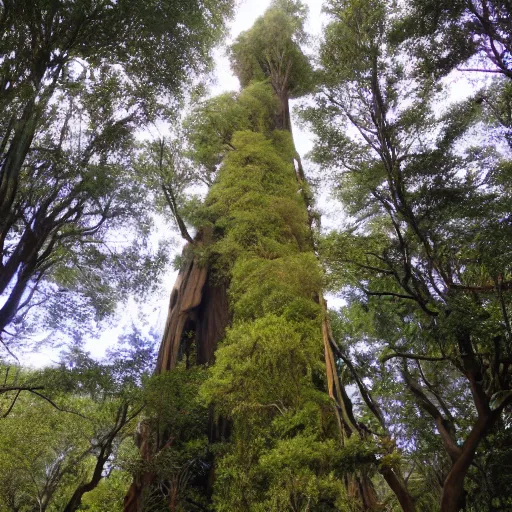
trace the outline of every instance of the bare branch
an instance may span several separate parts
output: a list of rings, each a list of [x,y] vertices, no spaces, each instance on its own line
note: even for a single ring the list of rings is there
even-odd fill
[[[499,69],[493,70],[477,68],[457,68],[457,71],[464,72],[477,72],[488,73],[499,74],[503,74],[503,71]]]
[[[431,361],[449,361],[450,359],[446,357],[441,357],[421,355],[406,353],[397,352],[395,353],[387,355],[380,359],[382,363],[386,362],[391,359],[397,357],[408,359],[416,360]]]
[[[6,418],[9,415],[13,408],[21,392],[21,390],[18,390],[7,411],[2,416],[2,418]]]

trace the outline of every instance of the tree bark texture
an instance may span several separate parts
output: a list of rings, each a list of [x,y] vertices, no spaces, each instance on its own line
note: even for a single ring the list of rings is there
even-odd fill
[[[171,293],[167,321],[159,351],[155,373],[159,374],[173,369],[183,356],[186,346],[191,340],[191,332],[196,345],[196,364],[212,363],[218,342],[222,339],[230,320],[226,283],[216,281],[208,265],[200,261],[194,253],[194,247],[209,243],[210,235],[200,231],[192,244],[187,244],[183,250],[184,262]],[[151,474],[142,474],[135,478],[125,498],[124,512],[143,512],[143,490],[151,485],[153,478]],[[144,460],[149,460],[163,447],[154,445],[152,434],[145,424],[141,424],[137,444]]]
[[[480,416],[474,425],[469,435],[463,445],[459,456],[453,464],[444,482],[443,491],[441,501],[441,512],[458,512],[464,509],[464,494],[465,496],[464,484],[465,478],[470,467],[473,462],[477,448],[480,443],[485,437],[488,431],[501,415],[502,408],[489,412]]]
[[[194,333],[197,352],[197,364],[203,364],[212,362],[217,343],[223,336],[230,319],[226,283],[216,282],[207,264],[200,262],[193,252],[194,247],[188,243],[184,250],[185,262],[177,278],[171,294],[168,315],[163,337],[160,348],[155,373],[161,373],[173,369],[180,358],[185,334],[190,330]],[[193,246],[203,245],[208,242],[208,237],[203,233],[199,233]]]

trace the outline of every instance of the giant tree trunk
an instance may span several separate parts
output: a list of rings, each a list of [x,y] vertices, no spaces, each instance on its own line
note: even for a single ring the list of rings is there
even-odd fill
[[[192,244],[188,244],[184,251],[185,261],[177,279],[171,295],[168,317],[156,367],[156,373],[172,370],[180,359],[188,356],[187,346],[190,342],[190,331],[194,332],[197,364],[212,363],[215,349],[230,321],[227,291],[228,283],[217,282],[212,270],[207,264],[200,262],[194,254],[194,247],[209,244],[212,237],[211,233],[200,232]],[[329,339],[330,329],[326,306],[320,289],[317,298],[322,307],[324,315],[322,329],[327,377],[328,392],[333,401],[342,412],[338,416],[340,431],[340,439],[351,435],[362,436],[359,426],[351,413],[351,405],[337,373],[336,361]],[[371,478],[363,470],[362,474],[347,475],[345,481],[350,495],[357,499],[366,512],[381,510]],[[287,83],[278,89],[274,88],[278,101],[278,108],[275,119],[276,129],[291,131],[291,123]],[[143,475],[133,483],[125,503],[125,512],[141,512],[143,487],[151,484],[151,475]],[[305,183],[305,177],[298,157],[298,169],[293,168],[304,196],[304,207],[308,212],[311,228],[311,251],[315,250],[312,232],[311,201]],[[392,488],[403,507],[404,512],[414,512],[414,506],[404,486],[400,486],[400,480],[396,479]],[[147,433],[141,444],[143,456],[151,456],[150,441]],[[222,426],[223,433],[213,437],[225,439],[229,434],[229,424]],[[211,431],[219,430],[219,425],[211,425]],[[213,471],[209,476],[213,480]],[[155,447],[156,451],[162,447]]]
[[[187,357],[188,345],[193,341],[196,346],[196,364],[204,364],[212,362],[217,344],[222,337],[230,319],[227,295],[227,287],[225,283],[216,281],[209,266],[199,261],[194,252],[194,248],[209,243],[211,237],[203,231],[198,233],[193,244],[187,244],[183,251],[184,263],[179,273],[171,293],[167,320],[159,351],[155,373],[157,374],[172,370],[183,357]],[[155,478],[150,474],[142,474],[135,478],[125,498],[124,512],[142,512],[144,489],[150,486]],[[156,445],[146,424],[142,424],[137,443],[143,459],[150,460],[162,447]],[[190,332],[194,332],[194,338],[190,337]]]
[[[179,273],[171,294],[168,315],[163,337],[160,347],[155,373],[161,373],[173,369],[183,355],[190,340],[188,333],[193,332],[198,364],[205,364],[213,361],[214,352],[218,342],[223,336],[229,321],[229,310],[227,296],[227,285],[223,282],[217,282],[208,265],[200,262],[194,253],[194,248],[209,243],[211,237],[201,231],[196,237],[193,245],[187,244],[184,250],[185,262]],[[184,334],[187,333],[186,340]]]

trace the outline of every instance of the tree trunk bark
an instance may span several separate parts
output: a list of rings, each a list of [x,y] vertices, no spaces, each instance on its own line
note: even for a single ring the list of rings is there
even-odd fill
[[[406,487],[393,471],[392,469],[388,468],[382,468],[380,472],[391,489],[397,498],[403,511],[404,512],[415,512],[416,508],[413,500]]]
[[[479,417],[467,439],[462,447],[461,454],[452,466],[444,483],[441,501],[441,512],[458,512],[464,505],[464,482],[468,471],[474,459],[475,453],[481,440],[485,437],[487,431],[500,416],[501,410],[499,411],[493,411],[486,415]]]
[[[211,282],[212,273],[208,266],[200,263],[193,253],[194,247],[188,243],[183,252],[186,260],[179,273],[171,294],[167,321],[159,351],[155,373],[159,374],[173,369],[179,361],[185,332],[192,329],[195,333],[197,364],[212,363],[217,344],[222,338],[230,318],[226,283]],[[136,476],[125,498],[124,512],[143,512],[143,489],[150,487],[154,480],[153,475],[146,473]],[[146,428],[142,428],[138,445],[144,459],[149,461],[162,447],[151,444],[151,432]],[[210,234],[203,231],[197,234],[193,246],[209,244]]]
[[[194,247],[209,244],[211,235],[205,231],[201,231],[195,236],[194,245],[188,244],[183,251],[185,262],[177,278],[171,294],[168,316],[159,352],[155,373],[161,373],[173,369],[178,361],[184,332],[188,329],[194,331],[198,365],[212,362],[217,344],[223,336],[230,319],[226,284],[221,282],[213,282],[212,273],[207,264],[200,263],[193,253]]]
[[[76,512],[79,508],[84,494],[91,491],[97,487],[101,480],[105,464],[110,454],[111,447],[106,447],[100,454],[97,459],[93,474],[89,482],[78,487],[75,491],[65,508],[63,512]]]
[[[282,130],[286,130],[292,132],[290,111],[288,91],[286,89],[278,92],[279,109],[276,120],[276,128]]]

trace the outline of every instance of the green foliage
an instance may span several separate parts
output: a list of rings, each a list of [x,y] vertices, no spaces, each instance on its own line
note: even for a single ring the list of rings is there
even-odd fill
[[[120,447],[133,433],[136,423],[135,416],[142,406],[133,392],[108,396],[101,380],[95,381],[94,385],[101,388],[101,393],[90,393],[85,390],[91,384],[90,377],[82,376],[76,384],[79,390],[70,390],[70,384],[77,376],[59,371],[57,376],[48,371],[44,376],[38,378],[38,383],[43,385],[45,391],[38,391],[39,395],[23,392],[17,399],[15,406],[2,421],[0,469],[0,507],[4,510],[32,510],[36,507],[50,511],[64,510],[76,490],[93,478],[93,473],[102,452],[106,455],[110,468],[115,468],[118,462],[117,457]],[[112,502],[122,503],[119,498],[126,490],[126,475],[112,489]],[[66,392],[58,389],[65,383]],[[100,474],[107,470],[104,462]],[[47,400],[40,398],[44,394]]]
[[[133,446],[132,438],[144,401],[140,386],[145,374],[154,363],[153,348],[137,333],[125,337],[119,347],[110,353],[108,362],[97,363],[78,347],[73,347],[64,354],[60,366],[39,371],[1,366],[3,383],[0,387],[2,426],[0,437],[1,452],[0,461],[0,509],[5,510],[29,511],[34,509],[46,511],[78,510],[82,501],[93,510],[117,509],[122,510],[123,498],[127,485],[127,473],[121,470]],[[107,484],[101,481],[107,474],[112,475]],[[90,490],[95,490],[92,496],[87,496]]]
[[[152,429],[158,437],[167,436],[166,442],[170,439],[178,439],[185,442],[196,437],[200,433],[204,432],[204,423],[207,412],[197,398],[197,391],[204,380],[206,369],[199,367],[188,369],[181,365],[174,371],[152,376],[144,385],[144,394],[146,406],[145,413],[152,423]]]
[[[320,288],[322,281],[320,270],[313,254],[306,253],[291,255],[287,255],[273,259],[251,258],[237,261],[233,269],[230,293],[234,304],[233,311],[236,320],[246,321],[258,318],[268,314],[276,314],[282,316],[291,321],[312,320],[318,318],[320,311],[319,306],[310,300]]]
[[[296,97],[306,94],[310,90],[312,78],[312,71],[309,61],[299,46],[305,41],[304,24],[307,11],[301,1],[285,0],[273,2],[264,15],[257,20],[251,29],[241,34],[231,48],[232,68],[235,74],[239,79],[242,87],[246,87],[253,82],[261,82],[268,78],[278,96],[286,90],[289,97]]]
[[[150,460],[139,457],[130,462],[132,473],[148,473],[153,475],[153,484],[144,494],[144,510],[153,511],[164,509],[171,495],[177,511],[188,511],[192,503],[206,505],[207,486],[212,468],[212,456],[206,435],[209,416],[208,408],[198,399],[198,391],[206,376],[206,369],[199,367],[187,368],[182,363],[171,372],[153,376],[145,382],[144,395],[146,406],[144,413],[145,417],[141,427],[146,432],[151,432],[151,438],[145,440],[160,450]]]
[[[295,253],[299,250],[307,247],[307,214],[302,197],[298,193],[298,187],[294,179],[294,171],[290,161],[283,159],[281,155],[286,156],[290,142],[289,134],[282,139],[278,152],[272,142],[262,134],[247,131],[236,133],[231,141],[237,149],[226,156],[225,162],[220,171],[218,183],[213,186],[206,202],[206,216],[215,226],[215,230],[222,236],[212,249],[218,256],[218,265],[230,267],[241,252],[253,253],[259,257],[271,259]]]
[[[68,319],[82,325],[96,313],[98,319],[112,313],[118,303],[134,292],[150,291],[165,261],[165,249],[154,250],[149,240],[153,209],[146,199],[149,192],[137,177],[131,164],[135,152],[134,133],[148,122],[154,122],[163,115],[174,115],[183,97],[183,86],[210,65],[210,50],[222,35],[226,19],[233,10],[233,1],[83,1],[9,1],[0,6],[1,61],[2,88],[0,127],[2,133],[0,177],[0,293],[3,301],[0,310],[0,329],[3,337],[8,336],[4,329],[11,324],[12,340],[19,340],[26,323],[39,321],[49,328],[59,324],[64,330]],[[26,312],[37,303],[39,316]],[[124,231],[123,243],[111,243]]]
[[[203,394],[209,402],[216,403],[220,412],[232,416],[243,416],[246,420],[248,415],[255,414],[262,418],[267,415],[263,411],[268,408],[271,417],[281,410],[296,410],[300,408],[304,399],[314,399],[315,393],[312,383],[313,372],[320,372],[321,345],[318,333],[316,339],[311,334],[312,329],[300,324],[296,325],[280,317],[267,314],[256,321],[236,324],[228,333],[222,347],[217,351],[216,364],[212,367],[209,380],[203,388]],[[316,332],[321,332],[317,326]]]
[[[502,255],[510,253],[510,190],[505,184],[509,166],[507,151],[499,152],[508,142],[508,85],[502,80],[463,102],[440,105],[441,82],[435,80],[454,64],[424,76],[418,73],[409,47],[389,44],[401,14],[400,5],[364,0],[332,1],[326,6],[330,19],[320,51],[322,67],[316,105],[303,111],[318,138],[312,157],[330,173],[335,193],[347,213],[345,224],[319,242],[331,287],[347,301],[333,327],[345,357],[339,363],[345,385],[355,384],[360,391],[353,401],[356,417],[373,430],[383,429],[401,449],[412,477],[409,490],[417,499],[417,506],[435,510],[443,492],[438,482],[445,479],[470,433],[484,410],[499,414],[507,416],[505,403],[509,402],[510,375],[503,365],[510,355],[511,263]],[[471,3],[413,2],[413,8],[430,5],[428,12],[412,21],[420,31],[433,20],[441,27],[452,14],[467,41],[473,41],[457,9]],[[397,452],[381,450],[382,446],[374,453],[382,466],[400,467]],[[453,43],[443,32],[435,32],[438,49]],[[470,477],[487,479],[491,469],[486,468]],[[475,466],[485,460],[484,449],[475,454]],[[383,411],[384,421],[376,421],[375,404]],[[489,504],[496,489],[486,489]],[[505,425],[500,418],[498,429],[503,436]],[[466,491],[473,486],[466,478]],[[458,487],[461,499],[465,491]],[[439,57],[433,49],[431,58]]]
[[[471,469],[471,479],[468,483],[468,493],[469,511],[474,512],[493,508],[499,511],[505,511],[512,506],[512,493],[508,484],[512,475],[509,462],[511,454],[510,442],[512,433],[510,426],[506,425],[494,432],[484,442],[481,456],[480,469]],[[509,419],[511,415],[506,415],[505,422]]]
[[[236,131],[249,130],[269,134],[274,124],[275,108],[276,100],[270,87],[263,83],[255,83],[238,93],[227,93],[205,101],[194,109],[184,123],[186,133],[190,146],[190,156],[193,162],[204,169],[205,180],[208,184],[212,183],[219,165],[228,151],[235,149],[231,139]]]
[[[122,512],[127,489],[131,482],[131,476],[128,472],[120,470],[114,470],[105,478],[101,481],[98,487],[84,496],[82,509],[91,512],[103,512],[107,510],[110,512]]]
[[[17,406],[16,412],[2,421],[2,433],[0,437],[1,453],[0,465],[1,483],[0,503],[3,510],[32,510],[37,507],[39,501],[46,508],[51,499],[52,505],[51,510],[62,510],[66,503],[66,493],[69,497],[70,485],[86,476],[89,468],[87,458],[83,455],[89,448],[88,438],[92,438],[94,434],[90,423],[75,415],[59,413],[49,404],[37,398],[25,400]],[[75,401],[73,405],[85,409],[93,404]]]
[[[241,125],[244,131],[234,130],[217,179],[206,198],[203,215],[213,226],[214,242],[208,249],[209,260],[214,264],[216,275],[229,277],[229,292],[233,323],[216,354],[216,358],[201,389],[201,398],[213,407],[217,415],[232,422],[233,429],[229,443],[221,443],[216,449],[214,500],[215,510],[282,510],[308,507],[312,510],[338,510],[346,499],[336,468],[337,429],[331,404],[325,392],[323,354],[320,319],[321,311],[317,298],[322,285],[322,274],[312,248],[307,213],[292,164],[295,152],[290,133],[285,131],[268,132],[268,125],[257,124]],[[256,84],[243,91],[236,101],[244,103],[244,94],[252,92]]]
[[[325,12],[333,19],[326,28],[324,34],[325,42],[322,47],[321,56],[324,68],[347,80],[367,76],[368,71],[373,66],[375,58],[380,54],[378,46],[385,34],[386,14],[389,9],[381,0],[361,0],[357,1],[333,0],[326,3]]]
[[[335,457],[335,444],[327,442],[319,442],[318,438],[298,435],[292,439],[278,442],[274,449],[262,451],[258,450],[262,443],[263,439],[253,438],[252,442],[238,440],[228,454],[224,454],[217,467],[218,490],[214,498],[215,510],[228,512],[241,509],[260,512],[268,510],[277,512],[283,510],[300,510],[306,508],[317,511],[333,510],[342,511],[356,510],[349,507],[350,502],[338,475],[328,469],[336,464]]]
[[[480,1],[458,0],[454,1],[438,0],[413,0],[403,14],[395,19],[391,39],[395,44],[404,43],[411,55],[418,59],[418,70],[428,76],[442,77],[460,66],[469,71],[489,71],[505,75],[509,80],[512,76],[510,64],[512,13],[508,2],[502,0]]]

